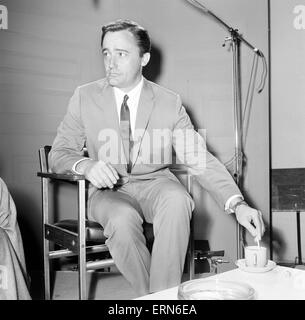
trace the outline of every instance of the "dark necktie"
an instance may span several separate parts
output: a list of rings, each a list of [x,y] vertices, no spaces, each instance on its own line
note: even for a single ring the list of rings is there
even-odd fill
[[[127,106],[128,95],[125,95],[121,106],[120,117],[120,127],[124,150],[127,161],[127,172],[130,173],[131,171],[131,158],[130,160],[131,152],[131,146],[132,148],[131,142],[132,136],[131,132],[130,117],[130,113],[128,105]]]

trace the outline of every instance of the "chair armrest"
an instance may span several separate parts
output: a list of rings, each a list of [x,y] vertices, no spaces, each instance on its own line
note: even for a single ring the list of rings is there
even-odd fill
[[[57,180],[70,181],[78,181],[85,180],[85,176],[84,175],[74,174],[61,174],[51,173],[41,172],[37,172],[37,176],[41,177],[42,178],[48,178]]]

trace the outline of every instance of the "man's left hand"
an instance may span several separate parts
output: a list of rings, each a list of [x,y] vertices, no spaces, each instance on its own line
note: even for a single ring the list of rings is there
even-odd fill
[[[249,231],[251,235],[256,239],[254,240],[261,240],[262,237],[265,231],[265,228],[261,212],[246,205],[242,205],[238,206],[235,213],[237,221]]]

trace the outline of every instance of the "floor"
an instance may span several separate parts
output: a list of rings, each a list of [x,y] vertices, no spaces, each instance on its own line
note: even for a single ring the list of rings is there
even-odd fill
[[[87,291],[89,300],[129,300],[137,297],[131,286],[115,268],[112,268],[111,272],[105,271],[106,272],[92,271],[87,272],[87,285],[88,283]],[[78,274],[76,271],[66,270],[60,270],[53,273],[53,279],[51,280],[52,286],[51,288],[53,300],[78,300]],[[41,272],[36,272],[31,276],[32,278],[31,295],[34,300],[44,300],[43,285],[43,276]]]
[[[112,267],[110,272],[106,271],[105,272],[91,271],[87,272],[87,284],[88,300],[128,300],[136,298],[137,295],[129,284],[115,267]],[[76,271],[66,270],[56,271],[56,272],[52,281],[53,285],[52,292],[52,300],[78,300],[78,274]],[[43,276],[41,272],[36,272],[31,275],[32,280],[31,293],[33,300],[44,300],[43,283]],[[183,274],[183,281],[187,281],[187,274]]]
[[[89,300],[128,300],[136,298],[137,296],[133,289],[117,269],[114,265],[111,269],[103,272],[99,271],[87,271],[87,291]],[[69,258],[62,260],[59,265],[54,265],[56,272],[52,272],[53,279],[51,280],[52,288],[51,286],[52,298],[54,300],[78,300],[78,280],[77,263],[74,257],[69,257]],[[43,288],[44,288],[42,271],[35,271],[30,274],[32,280],[31,291],[31,295],[34,300],[44,300],[44,295]],[[196,278],[200,274],[205,276],[209,275],[209,269],[208,262],[206,261],[196,265]],[[186,281],[189,279],[186,271],[183,275],[182,281]]]
[[[120,273],[111,271],[113,272],[87,272],[87,281],[88,285],[87,290],[89,300],[128,300],[138,297],[127,281],[122,277]],[[78,299],[78,276],[77,272],[69,271],[57,271],[53,294],[53,300],[73,300]]]

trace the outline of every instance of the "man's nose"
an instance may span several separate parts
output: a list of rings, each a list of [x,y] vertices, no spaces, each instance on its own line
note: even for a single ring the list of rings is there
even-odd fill
[[[110,57],[109,61],[109,65],[108,65],[110,69],[111,69],[115,68],[116,64],[116,60],[114,56],[113,56],[111,57]]]

